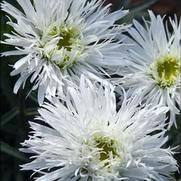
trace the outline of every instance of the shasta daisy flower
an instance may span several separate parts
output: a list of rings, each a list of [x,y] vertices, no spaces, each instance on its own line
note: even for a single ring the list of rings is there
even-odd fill
[[[114,25],[114,22],[126,15],[129,12],[121,10],[111,13],[110,12],[110,4],[104,7],[102,0],[93,0],[89,1],[85,0],[35,0],[31,2],[30,0],[17,0],[23,11],[18,10],[7,2],[2,3],[2,10],[12,16],[17,21],[13,22],[11,19],[8,23],[15,30],[10,34],[3,34],[7,37],[3,43],[15,46],[17,50],[3,53],[4,56],[15,55],[24,55],[21,59],[14,64],[14,70],[10,75],[16,75],[20,74],[20,77],[16,83],[14,88],[14,92],[16,94],[21,85],[25,85],[26,80],[30,77],[30,82],[33,83],[32,91],[38,88],[38,99],[39,103],[42,103],[45,95],[50,95],[55,96],[57,92],[62,93],[63,86],[69,82],[73,81],[76,82],[79,80],[79,76],[83,73],[89,76],[97,75],[98,77],[102,77],[105,72],[104,67],[111,71],[111,68],[118,64],[118,59],[121,59],[125,56],[117,51],[119,47],[120,49],[121,43],[115,41],[115,38],[124,26]]]
[[[130,38],[127,38],[128,43],[134,45],[129,48],[128,52],[129,56],[127,67],[122,68],[124,78],[122,80],[123,86],[126,88],[131,88],[135,92],[139,92],[144,96],[143,101],[149,104],[161,104],[169,107],[170,111],[170,120],[169,127],[174,123],[176,124],[175,115],[180,113],[181,105],[181,95],[180,97],[181,89],[181,21],[178,22],[176,18],[172,21],[171,18],[164,28],[163,18],[156,16],[150,11],[149,13],[150,15],[151,21],[145,21],[145,28],[136,21],[133,22],[134,27],[130,28],[129,31]],[[170,24],[171,28],[168,27]]]
[[[164,181],[172,179],[171,173],[177,170],[176,162],[172,156],[171,150],[162,148],[167,139],[164,135],[163,122],[167,108],[158,106],[150,108],[149,105],[142,109],[137,107],[139,100],[138,96],[127,99],[125,94],[120,110],[116,111],[116,102],[114,92],[114,88],[108,84],[98,86],[93,84],[88,80],[81,76],[79,88],[68,87],[66,102],[62,103],[55,99],[52,103],[45,103],[39,110],[40,115],[37,119],[45,124],[30,122],[32,130],[30,137],[22,144],[24,147],[21,151],[31,153],[34,160],[30,163],[23,165],[23,170],[32,170],[40,176],[36,178],[36,181],[53,181],[57,180],[68,181],[104,181],[133,180],[131,181],[145,180],[152,181],[150,180]]]

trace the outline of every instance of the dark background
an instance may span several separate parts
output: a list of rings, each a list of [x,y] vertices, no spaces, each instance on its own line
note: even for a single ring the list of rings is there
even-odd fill
[[[10,77],[10,73],[12,70],[11,66],[18,60],[18,57],[2,57],[0,63],[0,91],[1,119],[1,124],[0,128],[1,138],[0,142],[1,146],[0,165],[1,163],[0,170],[1,170],[0,177],[0,181],[26,181],[33,180],[29,178],[32,172],[28,172],[20,171],[20,165],[28,162],[28,157],[22,153],[17,150],[21,147],[20,143],[24,141],[27,137],[29,129],[28,121],[33,119],[33,118],[37,113],[36,109],[38,107],[36,99],[36,92],[31,93],[31,94],[27,99],[26,96],[31,85],[27,84],[25,90],[20,90],[18,94],[16,95],[13,94],[13,86],[18,77]],[[164,15],[165,14],[173,17],[175,13],[179,18],[181,15],[181,0],[107,0],[106,3],[113,3],[112,10],[116,10],[121,8],[122,6],[126,9],[130,8],[130,14],[120,22],[131,22],[132,18],[134,17],[141,21],[141,16],[147,17],[147,10],[150,9],[157,13]],[[181,121],[179,115],[177,122],[178,128],[173,127],[167,134],[169,135],[169,141],[167,144],[174,148],[177,144],[181,146]],[[0,29],[1,41],[3,38],[2,34],[5,32],[10,32],[11,28],[5,24],[7,20],[3,12],[1,12]],[[1,52],[13,49],[13,47],[4,45],[0,45],[0,50]],[[181,166],[181,154],[176,152],[175,157],[178,161],[179,169]],[[14,5],[18,6],[16,0],[6,0]],[[175,177],[177,180],[181,179],[180,173],[175,173]],[[176,149],[179,153],[181,151],[180,147]]]

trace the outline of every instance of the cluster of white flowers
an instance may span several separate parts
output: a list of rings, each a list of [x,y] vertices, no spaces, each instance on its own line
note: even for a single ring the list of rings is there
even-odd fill
[[[171,126],[176,123],[175,115],[180,114],[181,104],[181,20],[171,18],[164,26],[164,19],[149,11],[150,21],[143,20],[144,25],[139,24],[135,19],[132,24],[117,25],[116,21],[128,14],[127,10],[110,11],[111,4],[105,5],[103,0],[17,0],[21,11],[5,1],[1,4],[2,10],[10,15],[8,23],[14,30],[10,33],[4,34],[6,38],[1,43],[15,46],[16,50],[1,53],[5,56],[22,56],[14,65],[11,75],[20,75],[14,87],[14,94],[28,81],[33,85],[31,91],[37,89],[38,95],[37,101],[40,105],[39,114],[30,125],[32,130],[28,139],[23,143],[21,151],[31,154],[32,162],[22,165],[22,170],[33,170],[36,181],[119,181],[123,180],[136,181],[165,181],[174,180],[173,175],[177,168],[177,164],[173,156],[173,149],[164,147],[168,139],[166,133]]]

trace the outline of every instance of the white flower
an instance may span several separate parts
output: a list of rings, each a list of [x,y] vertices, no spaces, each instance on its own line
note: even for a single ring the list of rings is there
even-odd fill
[[[32,170],[36,173],[40,174],[36,181],[53,181],[57,180],[68,181],[108,181],[129,180],[134,181],[143,180],[152,181],[150,180],[161,181],[172,180],[171,173],[177,170],[176,162],[172,156],[171,150],[162,148],[167,139],[164,135],[165,131],[162,123],[168,109],[164,107],[153,107],[147,106],[142,109],[138,107],[139,99],[137,96],[127,99],[125,95],[121,108],[116,112],[116,103],[114,89],[111,85],[107,84],[97,86],[93,84],[88,80],[81,76],[80,88],[75,88],[69,87],[67,93],[67,98],[66,102],[61,102],[54,98],[53,105],[49,103],[44,103],[43,107],[39,109],[40,116],[37,119],[42,121],[45,124],[30,122],[32,130],[30,137],[22,144],[24,147],[21,151],[31,153],[34,160],[30,163],[23,165],[23,170]]]
[[[181,21],[178,21],[175,17],[175,21],[170,19],[164,28],[163,18],[159,16],[155,16],[150,10],[149,13],[151,20],[149,21],[144,21],[145,28],[136,21],[133,22],[134,27],[129,29],[129,34],[131,38],[127,38],[127,43],[130,44],[128,51],[129,57],[127,64],[127,67],[123,67],[120,72],[125,77],[121,80],[124,87],[127,88],[131,88],[133,92],[140,92],[143,96],[143,102],[146,102],[146,104],[154,104],[156,105],[161,104],[169,107],[170,111],[170,119],[169,126],[171,126],[174,122],[176,126],[175,115],[180,113],[181,105],[181,95],[180,97],[181,89]]]
[[[8,3],[6,2],[2,3],[2,10],[6,12],[16,20],[14,23],[11,19],[8,23],[15,30],[10,34],[3,34],[7,37],[3,43],[15,46],[17,50],[3,53],[4,56],[15,55],[21,55],[25,56],[15,63],[14,70],[10,75],[15,75],[20,74],[20,77],[16,83],[14,88],[14,92],[17,93],[21,85],[25,85],[26,80],[30,77],[30,82],[33,83],[32,91],[38,88],[38,99],[39,103],[42,103],[45,95],[50,95],[55,96],[58,91],[61,95],[64,84],[66,88],[68,82],[70,81],[78,82],[79,76],[83,73],[94,78],[94,74],[101,78],[105,73],[105,67],[110,71],[117,66],[124,55],[117,50],[120,49],[121,43],[115,41],[116,35],[127,26],[122,26],[114,25],[115,22],[127,14],[129,12],[121,10],[111,13],[110,12],[110,4],[104,7],[102,0],[92,0],[88,3],[87,0],[34,0],[31,4],[31,0],[17,0],[23,10],[22,12]]]

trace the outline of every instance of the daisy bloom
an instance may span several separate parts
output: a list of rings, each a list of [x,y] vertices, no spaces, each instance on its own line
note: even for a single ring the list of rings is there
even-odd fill
[[[178,21],[176,16],[174,20],[170,19],[166,22],[166,26],[164,26],[164,19],[158,15],[159,16],[155,16],[150,10],[149,13],[151,20],[149,21],[144,21],[144,26],[143,26],[134,20],[133,25],[129,30],[129,39],[127,36],[127,43],[130,44],[129,48],[127,51],[129,55],[129,58],[127,62],[127,66],[120,70],[124,78],[121,81],[126,89],[131,88],[133,92],[138,92],[143,95],[143,102],[147,104],[151,104],[168,106],[170,110],[170,119],[169,126],[171,126],[174,122],[176,126],[175,115],[180,113],[181,105],[181,39],[181,21]]]
[[[85,0],[33,0],[32,2],[29,0],[17,0],[22,9],[18,9],[6,2],[2,2],[2,10],[9,14],[15,21],[9,20],[8,24],[15,30],[10,34],[8,33],[4,34],[6,38],[3,43],[15,46],[16,50],[15,51],[5,52],[2,55],[8,56],[13,55],[22,55],[22,58],[15,63],[11,75],[20,75],[14,87],[14,92],[16,94],[21,85],[23,88],[28,77],[31,83],[33,83],[32,90],[38,89],[38,100],[40,104],[43,102],[45,95],[55,96],[57,92],[62,93],[64,85],[66,87],[69,82],[78,82],[81,74],[83,73],[92,78],[96,75],[99,77],[103,77],[106,73],[104,69],[106,68],[111,70],[113,67],[118,65],[119,60],[125,56],[117,50],[120,49],[121,43],[114,41],[118,33],[127,27],[123,25],[114,25],[114,23],[129,12],[125,10],[121,10],[111,13],[110,12],[110,8],[111,4],[104,6],[102,0],[93,0],[89,1]]]
[[[147,106],[142,109],[137,106],[139,102],[138,96],[127,99],[125,94],[120,110],[116,111],[116,101],[113,87],[107,83],[97,85],[93,84],[85,78],[81,77],[79,88],[68,87],[67,96],[67,100],[63,103],[55,98],[52,103],[44,103],[42,107],[38,110],[40,115],[37,119],[41,122],[30,122],[32,130],[28,140],[24,141],[21,151],[31,153],[33,161],[22,166],[24,170],[33,170],[37,176],[35,181],[53,181],[57,180],[62,181],[110,181],[127,180],[136,181],[143,180],[152,181],[150,180],[163,181],[172,180],[171,173],[177,170],[176,162],[172,156],[172,151],[168,148],[162,148],[167,139],[164,135],[164,125],[162,123],[165,118],[165,113],[169,110],[165,107],[153,107]]]

